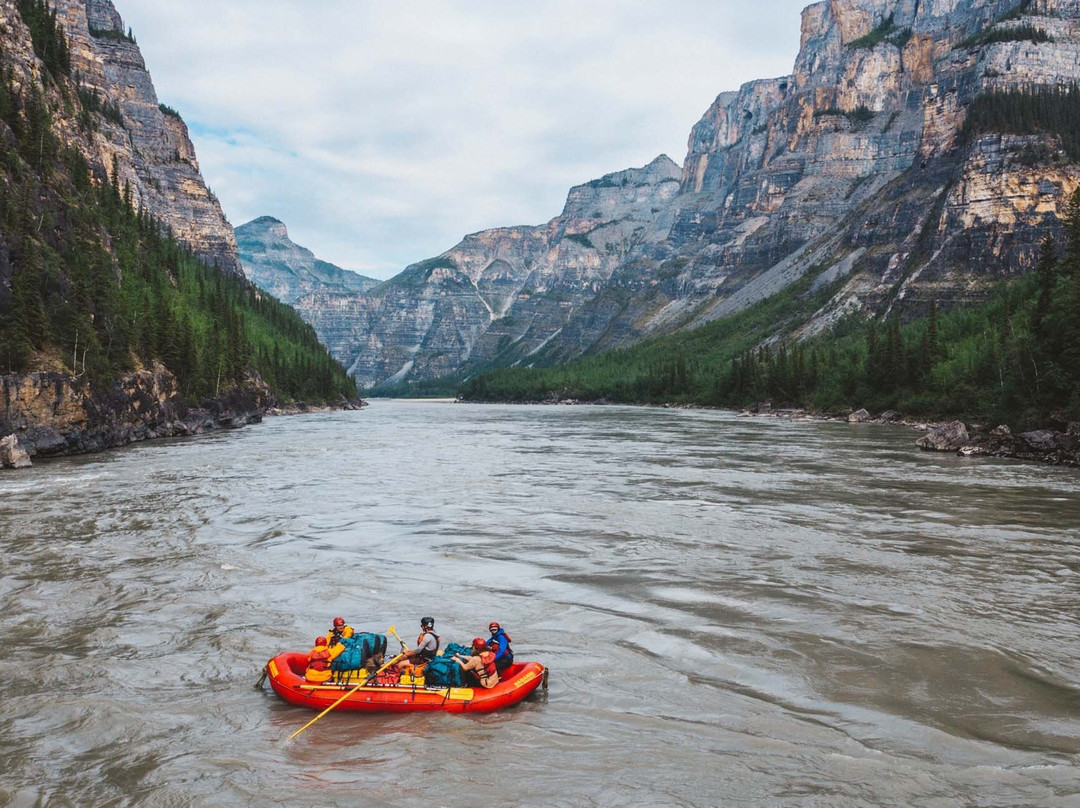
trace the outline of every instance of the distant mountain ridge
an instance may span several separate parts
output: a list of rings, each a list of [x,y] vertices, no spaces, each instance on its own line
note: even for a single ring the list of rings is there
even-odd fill
[[[826,0],[804,10],[800,48],[792,74],[722,93],[691,132],[683,167],[662,156],[647,167],[612,174],[571,190],[564,212],[546,225],[495,229],[468,236],[457,246],[364,293],[345,296],[316,289],[295,305],[366,388],[455,374],[461,378],[483,367],[556,363],[734,314],[804,278],[838,291],[809,321],[785,324],[794,333],[817,333],[845,316],[924,315],[933,300],[946,307],[984,299],[992,282],[1031,270],[1042,237],[1061,233],[1061,209],[1080,182],[1080,165],[1068,145],[1076,136],[1025,114],[1009,115],[1007,89],[1068,86],[1080,79],[1080,0]],[[1003,103],[974,127],[966,124],[971,104],[996,92]]]
[[[311,251],[298,245],[290,239],[286,225],[275,217],[262,216],[235,229],[241,263],[248,279],[286,303],[295,304],[299,299],[316,291],[327,294],[364,293],[381,282],[317,259]]]

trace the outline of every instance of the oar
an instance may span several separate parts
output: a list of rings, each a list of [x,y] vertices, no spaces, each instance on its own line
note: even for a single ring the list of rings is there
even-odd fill
[[[409,647],[406,643],[397,633],[394,626],[392,626],[388,633],[392,634],[399,642],[401,644],[403,651]]]
[[[357,685],[356,687],[346,693],[317,716],[290,736],[288,740],[292,740],[303,732],[364,686],[379,674],[400,660],[405,654],[399,654]],[[390,633],[394,633],[396,627],[390,626]]]

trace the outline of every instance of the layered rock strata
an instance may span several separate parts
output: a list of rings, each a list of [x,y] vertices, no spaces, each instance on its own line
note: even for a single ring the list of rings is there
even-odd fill
[[[234,429],[262,421],[262,414],[277,407],[277,402],[259,378],[253,377],[243,386],[191,408],[180,393],[175,377],[159,365],[156,369],[131,373],[106,390],[96,390],[84,379],[54,373],[0,376],[0,432],[11,453],[0,452],[0,466],[24,467],[32,457],[50,457],[96,452],[154,438],[196,435],[220,429]]]
[[[693,130],[682,169],[664,157],[644,169],[614,174],[572,190],[564,213],[545,226],[499,229],[469,236],[457,247],[362,295],[315,292],[297,302],[302,313],[365,386],[457,373],[463,375],[484,366],[557,362],[729,315],[812,275],[814,288],[832,290],[829,302],[796,333],[816,334],[846,314],[914,316],[925,312],[932,298],[945,306],[981,300],[992,282],[1030,270],[1043,235],[1059,231],[1063,203],[1080,184],[1080,168],[1051,134],[963,136],[967,107],[981,91],[1080,80],[1080,0],[826,0],[805,9],[799,53],[792,73],[721,94]],[[1050,41],[996,41],[1021,25],[1044,29]]]
[[[544,225],[503,228],[473,234],[439,257],[411,266],[398,276],[361,295],[345,295],[321,289],[296,301],[295,308],[314,326],[321,339],[365,387],[412,378],[431,378],[454,372],[467,363],[482,364],[540,352],[567,326],[581,333],[596,331],[586,322],[572,323],[573,317],[605,290],[631,254],[663,239],[671,223],[670,202],[678,193],[682,171],[669,157],[661,156],[646,167],[618,172],[571,190],[562,214]],[[590,332],[579,340],[596,339]]]
[[[69,40],[74,75],[86,92],[97,92],[102,103],[119,108],[120,120],[102,119],[100,128],[93,136],[89,162],[104,166],[111,182],[115,171],[119,188],[129,187],[135,207],[148,210],[180,240],[208,264],[234,274],[242,274],[235,235],[217,199],[205,183],[185,122],[169,108],[160,106],[156,90],[137,43],[127,33],[124,23],[111,0],[53,0]],[[22,25],[13,0],[1,0],[0,5],[0,25]]]

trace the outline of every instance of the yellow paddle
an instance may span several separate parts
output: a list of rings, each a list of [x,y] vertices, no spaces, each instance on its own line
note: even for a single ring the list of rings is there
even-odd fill
[[[398,640],[402,647],[403,651],[407,649],[408,645],[406,643],[397,633],[395,627],[391,626],[389,633],[391,634]]]
[[[317,716],[294,733],[289,738],[290,741],[299,735],[368,683],[374,678],[401,659],[405,654],[399,654],[361,682],[354,688],[346,693]],[[389,633],[396,635],[395,626],[390,626]]]

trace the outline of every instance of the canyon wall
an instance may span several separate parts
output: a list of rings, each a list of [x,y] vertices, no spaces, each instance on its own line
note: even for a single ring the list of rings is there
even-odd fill
[[[692,130],[682,168],[664,157],[645,168],[614,174],[571,190],[564,213],[544,226],[498,229],[469,236],[458,246],[361,295],[316,291],[296,302],[300,311],[365,387],[474,371],[489,366],[559,362],[726,316],[783,290],[802,277],[835,291],[830,301],[810,322],[797,324],[799,333],[817,333],[845,314],[915,316],[926,311],[932,298],[944,307],[982,300],[993,282],[1031,270],[1041,238],[1060,229],[1060,210],[1080,182],[1080,167],[1053,134],[964,134],[967,108],[980,93],[1004,88],[1070,84],[1080,79],[1080,2],[1076,0],[826,0],[804,10],[799,52],[791,75],[753,82],[719,96]],[[1025,25],[1042,30],[1047,42],[1011,35]]]
[[[92,139],[88,161],[102,164],[112,180],[113,170],[117,170],[119,187],[130,187],[135,206],[149,211],[207,264],[237,275],[242,272],[234,233],[217,199],[204,182],[186,124],[167,107],[162,107],[140,51],[111,0],[53,0],[69,40],[73,69],[77,81],[85,90],[98,93],[103,103],[118,106],[119,120],[106,117]],[[13,1],[0,3],[1,24],[10,24],[19,19]]]

